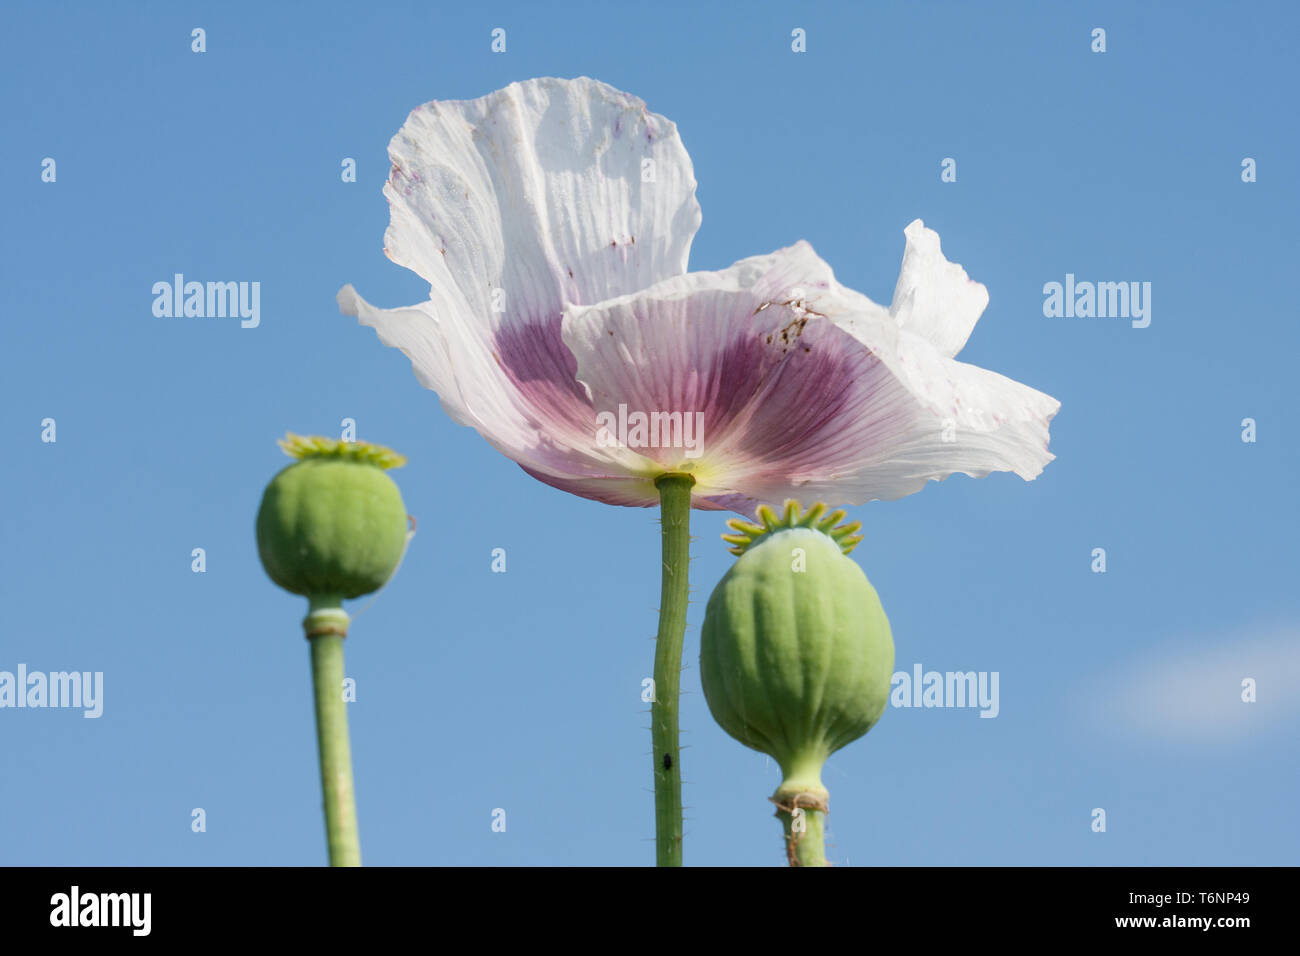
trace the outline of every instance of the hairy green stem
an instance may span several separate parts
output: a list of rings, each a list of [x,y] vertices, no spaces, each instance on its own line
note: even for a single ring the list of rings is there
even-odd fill
[[[799,822],[796,829],[795,817],[786,809],[778,809],[777,815],[781,820],[784,830],[787,860],[791,867],[825,867],[830,866],[825,857],[824,842],[824,822],[825,814],[819,810],[800,808],[799,813]]]
[[[678,714],[681,664],[689,590],[689,527],[693,478],[680,474],[666,474],[655,481],[661,500],[662,569],[660,614],[654,668],[654,699],[651,710],[655,790],[656,860],[658,866],[682,866],[682,812]]]
[[[343,695],[344,668],[343,647],[349,620],[337,598],[313,598],[304,626],[310,645],[324,810],[330,866],[361,866],[361,860],[346,707]]]

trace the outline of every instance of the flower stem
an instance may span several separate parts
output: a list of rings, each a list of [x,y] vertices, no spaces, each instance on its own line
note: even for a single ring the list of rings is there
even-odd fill
[[[342,642],[346,636],[349,619],[338,598],[311,598],[311,610],[303,623],[310,645],[324,809],[330,866],[361,866],[361,861],[346,706],[343,696],[344,667]]]
[[[651,708],[655,791],[656,859],[658,866],[682,866],[682,815],[678,712],[681,664],[689,589],[689,527],[693,478],[680,474],[665,474],[655,481],[661,500],[661,533],[662,555],[661,600],[654,670],[654,700]]]
[[[787,862],[791,867],[806,866],[828,867],[824,849],[824,832],[825,818],[829,808],[829,794],[821,780],[821,771],[828,755],[828,747],[809,747],[790,755],[782,765],[783,783],[769,799],[777,808],[776,815],[781,821],[784,830]]]
[[[826,867],[830,866],[825,857],[824,844],[824,813],[819,810],[803,808],[799,811],[802,831],[794,830],[794,817],[788,810],[778,809],[777,814],[783,825],[788,863],[792,867]]]

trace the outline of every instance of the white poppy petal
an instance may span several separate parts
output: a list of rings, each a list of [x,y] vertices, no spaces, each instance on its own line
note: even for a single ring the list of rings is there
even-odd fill
[[[668,443],[663,427],[643,433],[653,445],[641,450],[668,470],[689,472],[697,478],[697,493],[713,500],[781,502],[786,496],[850,504],[910,494],[929,481],[958,471],[977,476],[1007,470],[1032,479],[1052,457],[1047,451],[1048,423],[1060,405],[1048,396],[998,375],[942,356],[930,342],[899,327],[887,311],[860,294],[842,287],[806,242],[770,255],[744,260],[721,272],[689,274],[664,281],[646,291],[566,312],[562,336],[577,360],[577,378],[584,384],[598,413],[640,414],[670,426],[696,415],[697,456],[688,455],[684,442]]]
[[[939,236],[918,218],[905,228],[906,248],[890,311],[901,328],[928,339],[942,356],[953,357],[964,347],[975,325],[988,303],[988,291],[983,285],[970,279],[960,265],[948,261],[941,252]]]
[[[918,491],[927,483],[960,472],[979,479],[997,471],[1009,471],[1032,481],[1054,457],[1048,450],[1050,423],[1061,405],[1056,399],[991,371],[943,357],[928,342],[906,332],[899,332],[896,350],[865,349],[872,358],[847,389],[852,395],[837,435],[826,440],[824,453],[797,471],[784,462],[759,462],[750,474],[738,478],[747,495],[761,502],[778,503],[788,497],[844,504],[896,499]],[[834,324],[842,328],[859,324],[851,317],[839,316]],[[870,338],[880,341],[877,327]]]
[[[388,147],[393,169],[384,190],[392,214],[385,240],[388,257],[430,281],[432,299],[453,319],[499,324],[557,316],[565,303],[595,302],[639,289],[686,270],[689,248],[701,220],[691,163],[672,122],[647,110],[643,101],[595,80],[541,78],[515,84],[473,101],[436,101],[415,109]]]
[[[363,299],[348,285],[337,296],[341,310],[376,330],[383,344],[399,349],[410,359],[420,384],[436,392],[446,413],[457,423],[476,428],[496,449],[532,473],[554,477],[621,478],[634,471],[639,457],[620,449],[602,447],[596,440],[595,414],[583,389],[573,379],[573,358],[559,345],[558,328],[520,325],[494,334],[485,327],[440,320],[431,303],[391,310],[376,308]],[[527,365],[533,376],[522,379],[516,370]]]

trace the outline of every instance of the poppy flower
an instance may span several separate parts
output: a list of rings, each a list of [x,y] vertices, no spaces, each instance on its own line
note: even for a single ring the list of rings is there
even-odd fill
[[[642,101],[593,79],[523,81],[476,100],[434,102],[415,109],[390,144],[388,257],[430,282],[429,300],[401,309],[376,309],[347,285],[339,294],[340,307],[409,357],[419,382],[438,393],[447,415],[474,428],[533,477],[573,494],[615,505],[653,506],[661,500],[654,480],[672,472],[693,477],[692,507],[754,513],[758,504],[794,498],[848,504],[901,497],[957,471],[977,477],[1004,470],[1032,480],[1050,460],[1048,426],[1060,404],[1053,398],[991,371],[954,360],[988,302],[987,291],[942,255],[938,235],[917,220],[906,228],[901,274],[888,308],[842,286],[806,241],[711,272],[686,272],[690,244],[701,220],[691,162],[671,121],[648,111]]]

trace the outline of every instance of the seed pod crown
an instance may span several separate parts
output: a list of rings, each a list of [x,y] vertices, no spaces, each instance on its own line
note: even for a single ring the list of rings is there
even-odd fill
[[[385,471],[405,463],[404,457],[380,445],[290,434],[279,445],[297,461],[279,472],[266,487],[257,518],[256,531],[260,558],[270,578],[286,590],[310,597],[353,598],[379,590],[393,574],[404,552],[407,535],[407,514],[399,489]]]

